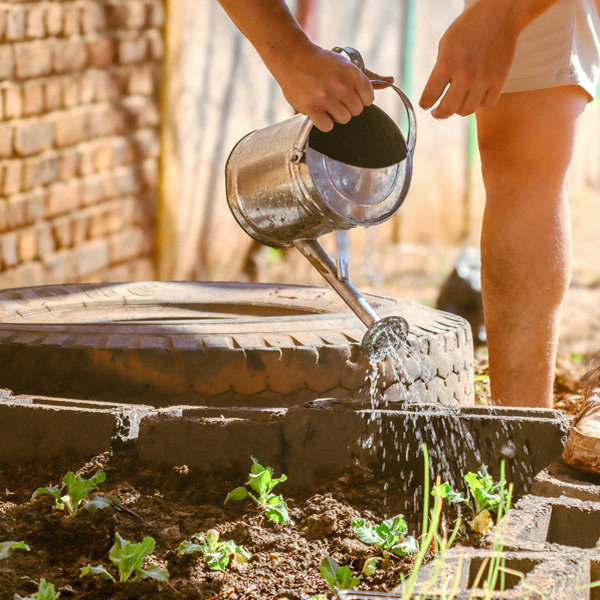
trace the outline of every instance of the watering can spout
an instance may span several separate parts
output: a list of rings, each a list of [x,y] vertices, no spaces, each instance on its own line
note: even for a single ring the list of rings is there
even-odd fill
[[[294,245],[316,269],[368,328],[361,344],[361,350],[368,359],[382,360],[399,350],[406,343],[408,332],[408,324],[404,318],[397,316],[388,317],[380,319],[374,310],[346,277],[340,274],[334,262],[316,239],[294,240]]]

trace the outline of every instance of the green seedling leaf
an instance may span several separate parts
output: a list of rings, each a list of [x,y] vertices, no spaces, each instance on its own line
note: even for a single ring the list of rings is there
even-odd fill
[[[139,573],[147,576],[153,579],[161,581],[168,581],[169,577],[169,573],[167,569],[154,565],[150,565],[149,567],[142,569],[143,568],[138,569]]]
[[[112,505],[117,505],[121,504],[121,500],[117,496],[106,494],[101,495],[96,494],[91,497],[91,499],[81,507],[91,514],[93,514],[100,510]]]
[[[80,509],[88,505],[81,506],[81,503],[98,484],[103,482],[106,478],[104,471],[98,470],[96,474],[88,480],[83,480],[80,476],[76,475],[72,472],[67,473],[63,479],[63,483],[66,487],[66,493],[61,492],[58,488],[49,487],[47,488],[39,488],[32,494],[31,502],[39,495],[44,494],[51,494],[55,499],[56,506],[61,510],[67,510],[71,516],[76,515]],[[116,502],[97,501],[90,508],[86,508],[91,514],[100,509]],[[105,496],[108,498],[116,498],[113,496]],[[94,496],[93,501],[100,497]]]
[[[41,578],[38,588],[38,591],[30,596],[23,597],[16,593],[14,596],[14,600],[56,600],[60,597],[60,592],[56,592],[53,584],[49,583],[43,578]]]
[[[391,553],[401,556],[411,553],[417,553],[416,542],[413,537],[406,537],[407,527],[402,515],[396,515],[394,518],[383,521],[380,525],[373,525],[369,521],[362,519],[355,519],[352,524],[353,529],[358,539],[363,542],[372,545],[376,545],[384,554]]]
[[[363,567],[362,572],[365,576],[369,577],[375,573],[378,561],[383,560],[378,557],[371,557],[365,561],[365,563]]]
[[[351,573],[349,566],[340,567],[332,557],[326,556],[323,560],[320,569],[322,576],[328,583],[333,591],[337,589],[352,589],[358,585],[363,577],[354,578]]]
[[[100,565],[96,566],[88,565],[85,567],[80,568],[80,577],[82,577],[89,573],[99,575],[104,579],[113,581],[113,583],[116,583],[116,580],[111,573],[106,570],[104,566]]]
[[[454,491],[448,482],[442,483],[444,484],[434,486],[432,492],[432,496],[438,496],[444,499],[448,499],[451,503],[458,503],[462,502],[469,505],[469,501],[468,497]]]
[[[228,500],[241,500],[247,497],[248,496],[248,492],[245,487],[240,487],[235,489],[227,495],[224,504],[226,504]]]
[[[251,457],[253,463],[249,475],[249,479],[245,485],[249,486],[253,491],[257,493],[258,497],[255,496],[244,487],[237,488],[228,494],[224,503],[231,499],[236,500],[240,500],[249,497],[265,510],[267,517],[274,522],[288,524],[289,520],[288,508],[282,497],[271,493],[276,484],[287,481],[287,476],[283,475],[279,478],[273,478],[273,469],[269,467],[262,467],[254,457]]]
[[[15,549],[22,549],[30,552],[30,547],[23,542],[8,541],[0,543],[0,559],[4,559],[10,557]]]
[[[120,576],[120,581],[127,581],[133,573],[140,570],[142,566],[143,560],[153,552],[155,548],[155,542],[153,538],[149,537],[144,538],[141,544],[134,544],[122,538],[119,533],[115,533],[116,540],[109,552],[109,559],[116,565],[119,570]],[[139,571],[133,581],[138,581],[141,577]]]
[[[218,570],[222,571],[227,567],[231,560],[232,567],[241,568],[251,556],[242,546],[238,546],[233,540],[218,542],[219,535],[216,530],[208,530],[206,539],[203,534],[194,534],[193,537],[199,540],[200,544],[197,544],[185,541],[181,543],[177,554],[188,554],[194,552],[198,552],[202,553],[206,561],[208,567],[212,570]]]

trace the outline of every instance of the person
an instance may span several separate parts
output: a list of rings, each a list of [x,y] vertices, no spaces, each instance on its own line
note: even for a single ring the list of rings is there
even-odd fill
[[[600,21],[594,0],[466,0],[466,8],[452,23],[439,41],[437,59],[420,98],[420,105],[438,119],[475,114],[486,199],[481,236],[482,290],[489,357],[492,400],[499,405],[551,408],[560,311],[570,279],[571,231],[565,178],[572,158],[577,119],[595,93],[600,61]],[[317,128],[328,132],[335,122],[346,123],[375,100],[369,78],[342,56],[319,47],[307,38],[283,0],[218,0],[233,21],[251,43],[280,86],[285,97],[295,110],[308,116]],[[583,467],[591,462],[584,456],[592,429],[583,424],[600,421],[600,411],[588,408],[600,403],[600,399],[584,403],[584,411],[577,420],[579,435],[572,430],[569,440],[571,451],[562,457]],[[600,444],[600,424],[596,434]]]

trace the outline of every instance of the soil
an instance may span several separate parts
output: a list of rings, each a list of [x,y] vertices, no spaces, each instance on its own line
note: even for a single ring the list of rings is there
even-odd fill
[[[291,523],[287,526],[269,521],[250,499],[222,503],[228,492],[244,483],[246,479],[235,476],[206,478],[186,468],[164,469],[140,462],[132,450],[98,456],[85,464],[67,459],[14,466],[0,472],[0,540],[25,541],[31,551],[15,550],[9,558],[0,561],[0,600],[13,599],[14,592],[26,596],[36,591],[41,577],[53,583],[63,598],[75,598],[83,600],[151,598],[172,599],[245,599],[272,598],[298,600],[329,591],[328,585],[320,575],[319,567],[324,556],[331,556],[341,565],[349,564],[355,577],[359,575],[366,558],[377,554],[377,549],[357,541],[351,526],[353,519],[362,517],[376,523],[400,513],[405,515],[409,533],[417,536],[421,515],[412,513],[414,490],[405,488],[392,477],[382,478],[363,466],[353,465],[338,479],[310,492],[287,495],[284,481],[274,490],[283,494],[290,511]],[[116,570],[107,556],[117,533],[135,544],[150,536],[156,540],[156,547],[148,562],[168,569],[170,576],[168,583],[147,579],[114,584],[95,575],[80,576],[80,567],[102,564],[116,576]],[[29,498],[38,487],[57,486],[66,472],[73,471],[85,478],[91,477],[100,467],[107,473],[106,481],[98,486],[98,492],[117,495],[123,502],[92,514],[82,511],[74,518],[56,508],[53,496],[40,494],[32,503]],[[177,555],[179,544],[196,533],[205,533],[210,529],[217,529],[221,541],[232,539],[252,554],[244,569],[210,570],[201,554]],[[356,588],[385,591],[399,584],[401,575],[410,573],[413,557],[380,560],[376,573]]]

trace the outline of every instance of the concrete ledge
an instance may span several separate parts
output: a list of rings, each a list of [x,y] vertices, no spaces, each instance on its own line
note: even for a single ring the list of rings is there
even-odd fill
[[[514,508],[510,510],[505,518],[507,522],[503,539],[503,544],[506,549],[517,550],[551,552],[562,552],[569,548],[585,550],[600,560],[600,503],[567,498],[544,498],[528,495],[518,501]],[[491,543],[492,535],[487,539]]]
[[[488,595],[481,589],[487,575],[487,565],[484,569],[483,575],[476,587],[478,571],[486,558],[491,559],[495,554],[490,550],[479,550],[463,547],[454,547],[447,552],[444,571],[435,577],[435,564],[431,563],[421,570],[414,593],[426,593],[426,598],[442,597],[442,582],[450,580],[458,573],[459,583],[456,598],[489,598],[501,600],[518,600],[543,598],[547,600],[581,600],[590,598],[590,590],[582,590],[569,595],[579,587],[588,586],[593,580],[591,562],[585,553],[574,550],[566,551],[560,554],[544,552],[500,552],[498,556],[502,557],[505,567],[522,574],[524,578],[511,574],[504,574],[504,592],[501,585],[496,585],[497,590]],[[397,587],[393,592],[400,593],[401,589]]]
[[[36,458],[46,458],[62,454],[69,454],[79,456],[92,456],[136,439],[138,435],[140,421],[153,408],[146,406],[52,398],[37,396],[13,396],[8,392],[0,395],[0,463],[5,463]]]
[[[571,498],[575,498],[586,501],[600,502],[600,475],[586,472],[566,465],[560,458],[536,475],[531,489],[531,493],[538,496],[555,497],[565,496]]]

